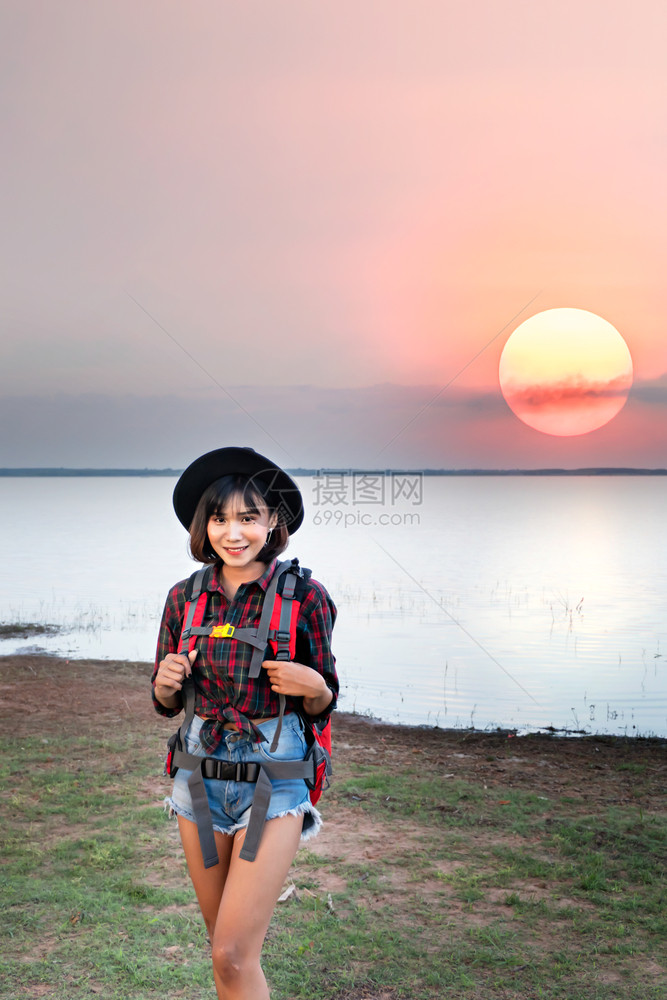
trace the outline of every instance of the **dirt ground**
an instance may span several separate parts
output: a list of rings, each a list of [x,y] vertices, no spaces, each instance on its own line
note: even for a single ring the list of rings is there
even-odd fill
[[[348,864],[379,856],[399,856],[412,850],[415,835],[414,824],[393,817],[391,827],[377,823],[336,790],[356,766],[375,762],[380,772],[401,774],[418,762],[425,775],[466,781],[488,789],[498,788],[499,803],[515,787],[556,802],[565,800],[572,815],[602,814],[608,806],[627,804],[654,812],[666,807],[667,781],[667,740],[608,737],[568,737],[542,734],[518,737],[510,732],[484,732],[389,725],[361,716],[336,712],[333,723],[334,784],[322,834],[313,843],[312,852],[332,857],[343,853]],[[0,657],[0,718],[10,723],[11,738],[39,734],[46,742],[56,738],[66,723],[82,736],[90,736],[90,762],[99,758],[99,735],[111,730],[127,735],[128,747],[134,745],[155,753],[155,777],[145,788],[146,799],[159,805],[170,787],[168,779],[159,777],[166,737],[175,729],[175,721],[162,718],[153,710],[150,698],[150,665],[123,662],[68,660],[38,655]],[[317,870],[322,892],[340,893],[346,887],[341,873],[325,868]],[[363,989],[339,994],[335,1000],[393,1000],[394,992],[368,992]],[[484,921],[488,915],[480,903],[474,915],[466,914],[466,922]],[[478,835],[493,843],[500,832],[490,827]],[[78,764],[85,767],[86,745],[77,749]],[[654,971],[643,969],[649,979],[664,972],[657,964]],[[123,760],[109,761],[110,769],[123,770]],[[529,885],[531,898],[539,898],[540,886]],[[391,882],[386,896],[401,890],[401,885]],[[170,835],[174,852],[178,852],[175,826]],[[396,865],[393,878],[401,878],[402,867]],[[452,899],[450,909],[464,906]],[[488,910],[495,901],[489,891]]]
[[[518,737],[511,733],[402,726],[378,722],[364,716],[336,713],[332,724],[335,774],[345,775],[350,764],[376,762],[379,769],[389,772],[405,770],[406,760],[420,759],[425,770],[481,784],[487,787],[520,788],[551,796],[569,796],[574,806],[593,811],[597,805],[629,803],[656,806],[656,799],[664,796],[667,783],[667,740],[599,736],[569,737],[540,734]],[[0,716],[12,721],[13,726],[33,732],[36,718],[43,735],[57,730],[67,718],[83,733],[99,731],[101,724],[141,726],[145,734],[154,729],[158,742],[175,728],[174,723],[158,716],[151,707],[149,689],[150,665],[108,661],[63,660],[50,656],[25,655],[18,657],[0,657]],[[330,835],[335,836],[335,814],[327,824]]]

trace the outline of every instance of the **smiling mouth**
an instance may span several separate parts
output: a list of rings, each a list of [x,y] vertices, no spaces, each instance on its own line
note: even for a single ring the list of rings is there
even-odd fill
[[[249,546],[245,546],[237,548],[225,547],[225,551],[226,551],[233,554],[236,553],[240,553],[245,551],[248,547]]]

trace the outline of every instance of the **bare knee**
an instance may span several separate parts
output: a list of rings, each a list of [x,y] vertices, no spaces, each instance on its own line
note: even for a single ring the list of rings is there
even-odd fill
[[[213,941],[212,952],[212,958],[215,971],[223,983],[230,984],[238,981],[248,974],[249,970],[254,968],[257,964],[256,960],[250,957],[241,943],[232,939],[219,939]]]

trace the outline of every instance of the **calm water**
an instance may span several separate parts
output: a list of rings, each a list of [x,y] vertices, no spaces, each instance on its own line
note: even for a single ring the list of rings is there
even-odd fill
[[[667,477],[427,477],[420,485],[392,482],[364,484],[343,476],[341,480],[300,479],[309,515],[289,549],[328,587],[340,610],[334,645],[342,682],[341,707],[407,723],[531,729],[547,726],[596,732],[667,736],[667,568],[664,561]],[[186,537],[171,510],[171,478],[0,479],[0,541],[6,568],[0,592],[2,622],[49,622],[65,629],[57,636],[0,642],[0,653],[19,653],[35,647],[72,657],[151,660],[163,601],[169,586],[195,568],[186,553]]]

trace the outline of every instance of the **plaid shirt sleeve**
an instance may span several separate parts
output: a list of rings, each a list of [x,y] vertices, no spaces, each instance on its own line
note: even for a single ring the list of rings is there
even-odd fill
[[[331,651],[331,640],[333,627],[336,619],[337,610],[329,594],[321,584],[311,578],[308,591],[302,603],[298,623],[297,651],[296,659],[316,670],[322,675],[333,696],[329,706],[319,715],[310,717],[315,721],[326,721],[336,707],[339,689],[339,684],[335,664],[335,659]]]
[[[185,605],[185,586],[188,580],[183,580],[178,583],[170,590],[166,600],[159,632],[155,663],[151,681],[153,703],[157,712],[165,717],[172,718],[179,714],[182,709],[182,705],[174,709],[169,709],[162,705],[155,696],[154,683],[159,665],[168,653],[175,653],[178,649]]]

